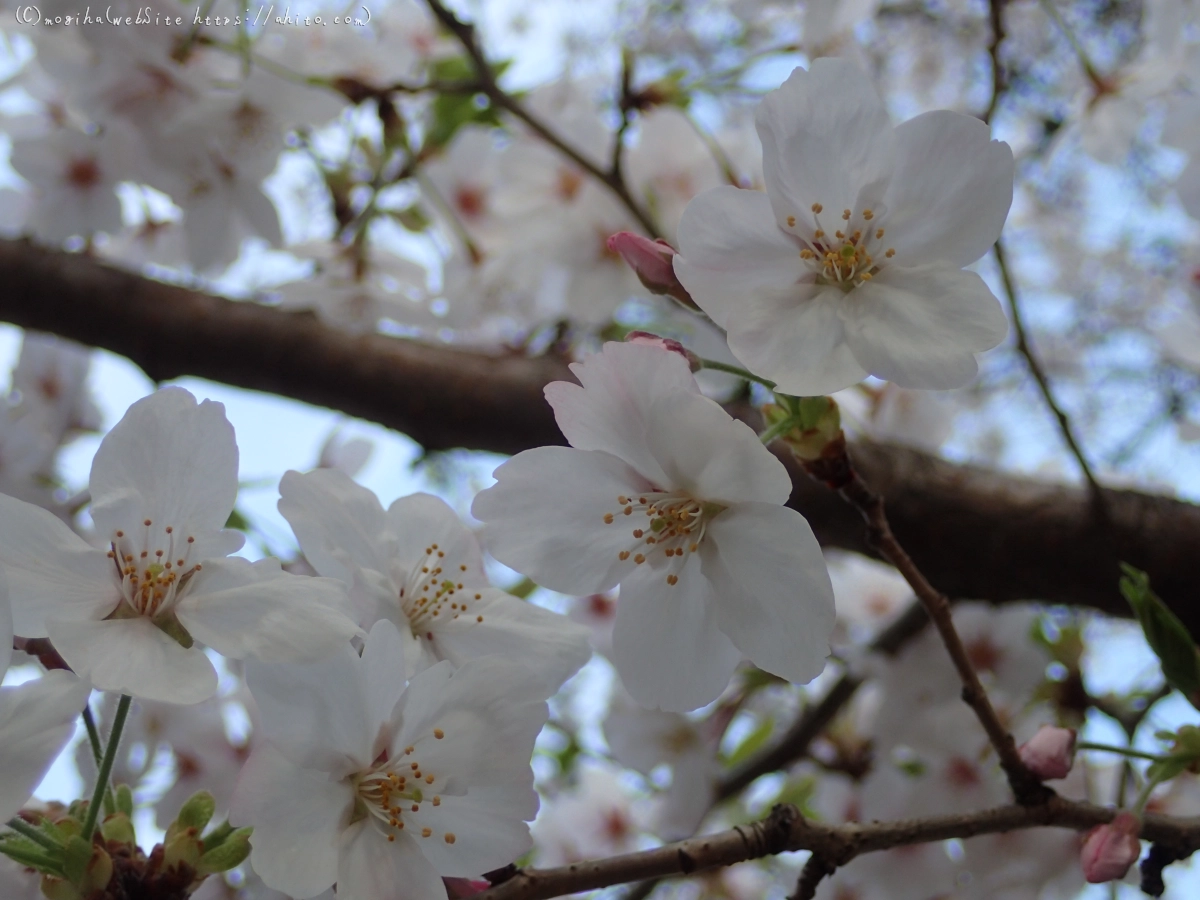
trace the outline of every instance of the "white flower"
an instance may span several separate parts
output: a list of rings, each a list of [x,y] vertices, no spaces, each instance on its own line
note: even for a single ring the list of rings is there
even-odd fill
[[[614,770],[585,760],[577,767],[577,782],[572,788],[557,795],[542,811],[532,829],[537,848],[537,862],[542,867],[565,865],[588,859],[600,858],[635,851],[642,829],[642,810],[636,810],[629,795]]]
[[[894,128],[868,77],[844,60],[819,58],[808,72],[800,68],[759,106],[756,122],[764,150],[765,193],[720,186],[691,201],[680,224],[676,272],[697,303],[727,331],[731,350],[752,372],[777,382],[782,392],[815,396],[848,387],[870,374],[910,387],[943,389],[964,385],[978,371],[974,353],[996,347],[1008,330],[1000,304],[979,276],[962,268],[981,257],[998,238],[1011,203],[1014,165],[1008,145],[990,141],[987,126],[972,117],[947,111],[929,112]]]
[[[173,703],[196,703],[215,693],[218,676],[197,640],[234,659],[254,655],[273,660],[310,660],[331,652],[359,631],[343,611],[346,590],[333,580],[291,576],[282,572],[277,560],[224,559],[242,545],[242,535],[224,528],[237,494],[237,446],[222,405],[208,400],[200,404],[183,388],[167,388],[135,403],[101,443],[90,471],[91,513],[99,540],[108,543],[108,552],[95,549],[48,512],[0,494],[0,560],[8,574],[18,635],[48,638],[77,673],[91,678],[97,688]]]
[[[497,590],[488,583],[475,537],[445,502],[424,492],[398,499],[385,511],[374,494],[338,470],[320,469],[304,474],[289,470],[281,479],[279,509],[291,525],[310,563],[320,574],[338,578],[348,586],[358,606],[359,623],[367,628],[383,617],[400,626],[410,675],[445,659],[457,665],[479,656],[498,654],[523,661],[545,679],[548,697],[591,656],[585,630],[562,616]]]
[[[583,386],[556,381],[545,389],[559,426],[573,448],[543,447],[521,453],[496,469],[497,484],[477,495],[472,511],[484,524],[482,542],[497,559],[552,590],[579,595],[594,594],[622,584],[613,638],[613,659],[630,694],[641,704],[679,711],[701,707],[721,694],[743,653],[761,667],[795,682],[806,682],[821,672],[834,619],[832,589],[819,548],[804,517],[784,506],[792,488],[787,471],[745,424],[735,421],[715,403],[700,394],[684,357],[652,346],[607,343],[601,352],[571,367]]]
[[[74,430],[97,431],[103,426],[101,414],[87,389],[87,377],[91,359],[90,350],[76,343],[36,332],[26,332],[23,337],[20,356],[12,374],[12,388],[20,392],[23,402],[33,409],[52,435],[59,438]]]
[[[370,630],[361,658],[349,646],[323,662],[305,666],[248,664],[248,682],[261,714],[266,741],[256,744],[239,780],[230,819],[253,826],[251,863],[268,885],[297,898],[314,897],[336,882],[338,900],[393,900],[402,884],[405,900],[445,900],[442,876],[476,876],[509,863],[532,847],[526,824],[538,810],[530,763],[534,741],[549,714],[540,683],[525,666],[493,657],[469,661],[457,669],[445,661],[416,675],[405,690],[405,663],[399,634],[390,622],[380,621]]]
[[[86,702],[91,689],[87,682],[66,671],[51,671],[36,680],[16,686],[0,687],[0,822],[7,821],[26,803],[54,760],[74,734],[75,720]],[[5,580],[0,575],[0,678],[5,673],[11,660],[13,637],[13,619]]]

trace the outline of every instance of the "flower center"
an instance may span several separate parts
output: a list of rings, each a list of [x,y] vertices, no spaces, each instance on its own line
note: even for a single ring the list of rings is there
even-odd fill
[[[885,229],[876,223],[877,214],[867,207],[857,213],[845,208],[841,214],[842,226],[835,228],[831,236],[819,217],[825,211],[821,203],[814,203],[811,208],[817,227],[809,234],[794,230],[802,245],[799,255],[815,274],[817,283],[837,285],[847,292],[870,279],[880,271],[884,260],[892,258],[896,252],[893,248],[884,246]],[[796,217],[788,216],[787,225],[796,230]]]
[[[357,809],[371,818],[390,843],[396,839],[396,833],[409,826],[412,833],[427,838],[432,836],[434,830],[420,825],[420,815],[423,809],[440,806],[442,801],[437,788],[445,785],[446,779],[442,779],[421,765],[414,746],[408,746],[398,760],[388,760],[386,750],[371,768],[352,778],[356,791]],[[445,832],[442,840],[452,845],[457,837],[451,832]],[[438,727],[431,732],[436,740],[443,740],[446,734]]]
[[[400,604],[414,635],[424,633],[428,639],[432,639],[432,629],[438,622],[452,620],[467,612],[470,602],[482,600],[482,594],[476,591],[464,590],[464,585],[447,576],[443,566],[445,554],[435,543],[425,549],[425,556],[410,568],[406,580],[399,593]],[[467,570],[467,565],[459,565],[459,575]],[[477,623],[483,621],[483,615],[475,615]]]
[[[191,562],[190,556],[195,537],[179,538],[173,526],[168,525],[161,531],[154,529],[152,520],[145,519],[139,535],[120,530],[115,531],[107,555],[113,561],[123,603],[112,614],[117,617],[136,615],[164,621],[169,618],[172,608],[186,590],[193,574],[201,570],[201,564]]]
[[[636,526],[630,531],[633,539],[628,548],[617,553],[622,562],[632,557],[638,566],[648,561],[656,566],[658,554],[668,560],[667,584],[674,586],[678,581],[678,571],[682,568],[685,556],[697,551],[704,536],[708,521],[725,508],[718,504],[700,501],[682,492],[649,492],[635,497],[618,496],[619,512],[605,513],[603,519],[606,524],[617,524],[619,516],[629,517]]]

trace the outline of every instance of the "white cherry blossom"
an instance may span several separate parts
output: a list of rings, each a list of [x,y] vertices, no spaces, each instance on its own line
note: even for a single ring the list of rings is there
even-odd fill
[[[314,897],[336,882],[338,900],[394,900],[399,884],[408,900],[445,900],[442,876],[476,876],[509,863],[532,847],[527,825],[538,807],[530,764],[534,740],[549,715],[540,681],[521,664],[493,657],[468,661],[457,669],[446,660],[415,675],[405,687],[405,662],[400,637],[393,623],[381,620],[372,627],[360,656],[349,646],[323,662],[306,665],[248,664],[248,683],[261,713],[265,741],[255,745],[236,788],[230,820],[253,826],[251,863],[267,885],[300,899]]]
[[[999,235],[1011,204],[1014,167],[1009,146],[990,140],[987,126],[972,117],[947,111],[930,112],[895,127],[868,77],[843,59],[822,58],[807,71],[799,68],[759,106],[756,120],[764,151],[766,193],[718,186],[689,203],[680,225],[676,272],[697,303],[728,332],[730,350],[754,373],[777,382],[780,390],[797,395],[819,395],[847,387],[872,374],[906,387],[945,389],[963,385],[977,373],[976,353],[995,347],[1007,334],[1007,322],[997,300],[979,275],[962,269],[986,253]]]
[[[215,693],[218,675],[197,641],[233,658],[256,656],[276,660],[305,660],[327,655],[359,631],[343,610],[348,604],[344,588],[334,580],[286,575],[274,559],[224,558],[241,546],[243,535],[224,528],[237,496],[237,446],[221,403],[200,402],[182,388],[165,388],[135,403],[101,443],[90,471],[91,511],[98,539],[109,549],[95,549],[49,512],[0,494],[0,561],[9,576],[17,634],[27,637],[48,637],[72,668],[100,688],[172,703],[196,703]]]
[[[484,523],[482,542],[497,559],[552,590],[579,595],[594,594],[622,585],[613,637],[613,659],[630,694],[643,705],[677,711],[699,707],[718,697],[743,654],[761,667],[795,682],[807,682],[822,671],[834,620],[832,589],[819,548],[804,517],[783,506],[791,492],[791,480],[781,463],[762,446],[754,432],[700,394],[686,360],[679,354],[646,345],[606,343],[602,351],[571,367],[583,386],[556,381],[545,389],[559,426],[573,447],[542,447],[521,453],[496,469],[497,484],[477,495],[471,512]]]
[[[383,617],[394,622],[402,633],[409,676],[444,659],[458,666],[475,657],[496,654],[523,661],[545,678],[548,696],[585,663],[590,655],[585,629],[558,614],[519,599],[488,584],[476,538],[443,500],[423,492],[398,499],[385,511],[375,495],[338,470],[319,469],[306,474],[288,471],[281,481],[279,509],[291,525],[310,563],[320,574],[337,578],[347,585],[356,604],[359,623],[366,629]]]

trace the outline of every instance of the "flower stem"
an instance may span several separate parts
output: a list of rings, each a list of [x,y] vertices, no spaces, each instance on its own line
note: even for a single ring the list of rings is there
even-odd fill
[[[103,752],[99,732],[89,705],[85,705],[82,715],[85,725],[95,764],[99,767],[102,761]],[[106,785],[103,801],[106,815],[112,815],[116,810],[115,800],[110,788]]]
[[[1087,742],[1080,742],[1076,744],[1076,750],[1091,750],[1118,754],[1128,757],[1147,760],[1154,762],[1164,762],[1171,757],[1153,754],[1126,747]]]
[[[702,368],[725,372],[762,385],[771,390],[775,390],[775,383],[755,375],[742,368],[713,360],[701,358],[700,363]]]
[[[767,429],[760,434],[760,439],[763,444],[767,445],[776,438],[786,433],[796,426],[799,421],[798,417],[789,416],[784,418]]]
[[[95,788],[81,833],[89,841],[94,832],[118,749],[121,736],[132,700],[129,695],[122,695],[118,703],[107,747],[100,765]]]
[[[42,847],[53,852],[58,852],[63,849],[62,845],[18,816],[9,820],[6,824],[10,829]]]

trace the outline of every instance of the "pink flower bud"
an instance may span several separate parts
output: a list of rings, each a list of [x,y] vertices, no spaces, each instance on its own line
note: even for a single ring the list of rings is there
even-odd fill
[[[469,879],[460,877],[443,877],[443,882],[446,888],[448,897],[452,900],[460,900],[488,889],[492,886],[489,882]]]
[[[1140,817],[1126,810],[1120,810],[1109,824],[1098,826],[1087,834],[1081,852],[1081,864],[1085,878],[1090,883],[1101,883],[1121,879],[1140,855],[1141,848],[1138,837],[1141,825]]]
[[[661,239],[652,240],[630,232],[620,232],[608,237],[607,246],[610,251],[620,254],[646,288],[654,294],[669,295],[693,309],[697,306],[674,272],[673,260],[676,255],[675,249]]]
[[[1066,777],[1072,768],[1075,748],[1076,730],[1047,725],[1043,725],[1030,740],[1023,744],[1018,750],[1022,763],[1041,780],[1058,779]]]
[[[692,372],[699,371],[702,367],[700,359],[677,340],[661,337],[648,332],[638,331],[633,331],[626,335],[625,342],[655,347],[679,354],[687,360]]]

